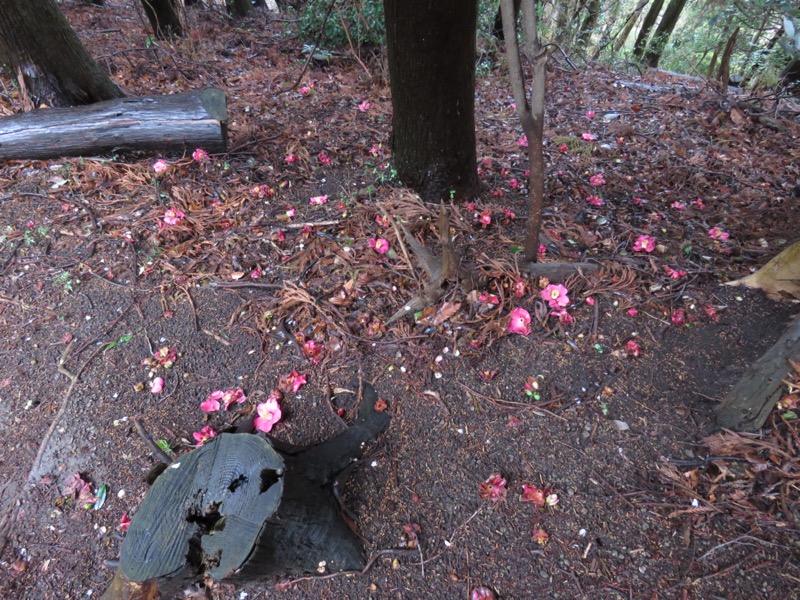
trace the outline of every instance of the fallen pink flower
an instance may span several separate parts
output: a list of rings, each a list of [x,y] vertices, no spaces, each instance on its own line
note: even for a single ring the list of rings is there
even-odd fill
[[[386,254],[390,248],[388,240],[381,238],[371,238],[368,242],[369,246],[373,249],[380,254]]]
[[[168,369],[172,367],[177,359],[177,355],[176,346],[163,346],[154,353],[154,361],[163,367]]]
[[[283,376],[279,381],[279,388],[292,391],[295,394],[301,387],[307,383],[307,379],[305,374],[300,374],[297,370],[293,370],[290,374]]]
[[[568,295],[568,291],[566,287],[560,284],[548,284],[541,292],[541,298],[553,308],[566,307],[570,301]]]
[[[507,496],[507,490],[506,486],[507,482],[500,473],[496,472],[490,475],[485,482],[479,484],[479,498],[489,500],[494,503],[502,501]]]
[[[203,149],[199,148],[194,151],[192,155],[193,159],[197,162],[207,162],[210,158],[208,152]]]
[[[559,502],[559,499],[556,493],[550,493],[546,496],[545,501],[546,505],[550,508],[554,508]]]
[[[276,399],[270,396],[264,403],[257,404],[257,412],[258,416],[255,418],[254,423],[256,430],[266,433],[268,433],[273,427],[282,417],[282,411]]]
[[[375,218],[375,222],[380,226],[386,228],[390,226],[390,222],[389,221],[386,217],[379,215],[378,214]]]
[[[328,196],[326,195],[321,195],[319,196],[311,197],[310,200],[310,204],[313,205],[322,205],[328,202]]]
[[[633,340],[628,340],[630,341],[626,342],[625,349],[628,355],[634,357],[639,357],[641,352],[640,347],[637,342]]]
[[[263,273],[261,267],[256,267],[250,272],[249,277],[252,279],[258,279],[262,277]]]
[[[155,377],[151,383],[150,390],[151,394],[159,394],[163,392],[165,380],[161,377]]]
[[[593,306],[594,306],[595,302],[595,298],[593,296],[589,296],[585,298],[585,301],[588,305]]]
[[[591,133],[586,132],[582,134],[582,138],[586,141],[594,141],[597,139],[595,135]]]
[[[606,180],[604,178],[603,174],[597,174],[590,177],[589,182],[592,186],[597,187],[606,184]]]
[[[506,332],[523,335],[529,335],[531,331],[530,325],[531,321],[530,313],[523,308],[519,307],[512,310],[509,316],[509,320]]]
[[[522,135],[517,141],[518,146],[522,148],[527,148],[529,144],[528,139],[526,135]]]
[[[495,305],[499,304],[500,301],[498,296],[494,294],[484,292],[479,295],[479,301],[489,304]]]
[[[275,195],[275,191],[267,185],[263,184],[261,185],[257,185],[250,189],[250,193],[258,198],[262,198],[271,197]]]
[[[163,219],[164,223],[171,226],[176,225],[182,221],[185,216],[185,213],[179,209],[166,209]]]
[[[550,316],[558,318],[560,323],[566,325],[572,325],[575,321],[573,316],[568,312],[566,308],[551,311]]]
[[[298,158],[296,154],[291,153],[284,158],[285,162],[291,164],[297,162]]]
[[[671,318],[672,322],[678,325],[685,325],[687,320],[685,311],[681,309],[677,309],[672,312]]]
[[[546,254],[547,250],[546,246],[542,245],[544,244],[539,244],[537,251],[538,255],[539,256],[543,256]]]
[[[545,493],[543,489],[531,484],[523,483],[522,486],[523,492],[521,498],[522,501],[532,503],[536,508],[543,508],[545,505]]]
[[[594,206],[600,206],[604,205],[604,200],[601,198],[593,195],[589,195],[588,197],[587,195],[586,201],[590,204]]]
[[[532,536],[532,540],[541,545],[545,545],[549,540],[549,535],[543,528],[538,528],[533,531]]]
[[[686,204],[682,202],[679,201],[675,201],[671,203],[670,207],[677,210],[681,211],[686,209]]]
[[[513,287],[515,296],[520,297],[524,297],[528,292],[528,288],[527,284],[525,280],[519,277],[515,277],[515,279]]]
[[[631,308],[627,310],[627,314],[632,317],[634,317],[638,315],[638,310],[635,308]]]
[[[358,110],[362,112],[366,112],[367,111],[371,108],[371,104],[370,102],[365,100],[358,105]]]
[[[562,143],[559,147],[559,152],[564,153],[568,152],[568,147],[566,143]]]
[[[319,153],[318,158],[319,162],[324,165],[330,165],[332,161],[329,155],[324,151],[323,151]]]
[[[508,219],[512,220],[516,218],[516,214],[510,209],[506,207],[503,209],[504,215],[507,219]]]
[[[494,592],[489,588],[485,587],[476,587],[471,591],[470,600],[496,600],[496,596]]]
[[[203,427],[200,431],[193,432],[193,436],[195,440],[198,444],[198,446],[202,446],[205,442],[215,437],[217,433],[214,429],[207,425]]]
[[[228,410],[231,404],[236,403],[240,404],[245,402],[247,398],[241,388],[229,390],[224,392],[221,399],[224,410]]]
[[[693,206],[699,210],[702,210],[706,208],[706,207],[702,199],[700,198],[699,198],[691,202],[692,206]]]
[[[210,393],[205,400],[200,405],[201,410],[208,413],[218,411],[221,405],[220,402],[224,395],[224,392],[220,390],[217,390]]]
[[[711,239],[716,240],[725,240],[729,239],[730,235],[729,233],[723,230],[720,227],[716,226],[708,230],[708,234]]]
[[[324,345],[317,342],[313,340],[307,340],[303,345],[303,352],[308,360],[315,365],[319,363],[324,350]]]
[[[667,275],[674,279],[679,279],[687,275],[686,271],[682,270],[676,270],[669,267],[665,265],[665,271]]]
[[[153,163],[152,167],[154,171],[158,174],[165,172],[169,166],[166,161],[162,159],[158,159]]]
[[[643,251],[648,253],[652,252],[655,248],[655,240],[653,237],[646,235],[640,235],[636,240],[633,246],[633,250],[639,252]]]
[[[122,533],[126,533],[131,523],[131,519],[129,517],[127,512],[124,512],[120,519],[118,523],[118,527]]]
[[[491,212],[488,208],[479,214],[479,221],[482,225],[485,228],[491,224]]]
[[[590,110],[585,113],[585,117],[588,119],[592,119],[596,116],[596,112],[592,110]]]

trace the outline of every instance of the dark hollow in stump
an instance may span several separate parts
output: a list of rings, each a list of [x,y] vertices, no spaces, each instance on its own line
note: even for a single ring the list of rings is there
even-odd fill
[[[365,382],[355,423],[339,435],[312,447],[284,447],[261,436],[247,433],[222,433],[204,445],[176,459],[156,480],[136,513],[122,544],[119,568],[103,599],[170,597],[205,574],[218,581],[245,582],[269,576],[316,572],[321,567],[327,572],[364,569],[365,563],[360,539],[344,519],[336,486],[344,479],[367,445],[389,426],[389,414],[376,410],[377,393]]]
[[[19,159],[45,159],[64,156],[89,156],[121,151],[141,150],[185,154],[201,147],[211,153],[224,152],[227,148],[227,112],[225,95],[220,89],[209,88],[202,90],[172,95],[159,96],[129,97],[77,107],[41,109],[0,119],[0,161]]]
[[[800,360],[800,315],[790,325],[787,330],[775,345],[749,367],[744,375],[723,400],[717,410],[716,422],[720,427],[738,431],[753,431],[763,427],[772,409],[781,396],[783,385],[783,381],[791,370],[789,360]]]

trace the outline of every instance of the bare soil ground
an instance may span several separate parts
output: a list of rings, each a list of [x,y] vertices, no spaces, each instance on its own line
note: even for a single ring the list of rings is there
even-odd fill
[[[752,291],[718,285],[763,263],[800,232],[797,204],[798,124],[784,117],[760,118],[756,102],[722,96],[698,83],[660,74],[618,73],[598,66],[572,73],[556,62],[551,69],[547,153],[550,167],[544,260],[590,259],[604,265],[599,275],[567,280],[573,323],[558,323],[539,295],[546,282],[522,278],[513,265],[525,217],[524,156],[506,82],[498,72],[478,79],[478,128],[485,192],[474,207],[453,210],[456,249],[488,273],[497,303],[455,291],[445,302],[462,304],[446,320],[385,322],[417,289],[392,229],[375,221],[383,212],[411,220],[423,243],[436,247],[435,206],[425,206],[392,179],[388,151],[391,105],[380,61],[363,57],[368,73],[349,56],[307,74],[302,88],[282,95],[302,70],[301,44],[278,23],[266,24],[263,15],[239,22],[192,11],[192,37],[173,46],[140,48],[147,31],[127,2],[104,9],[74,3],[63,7],[85,43],[131,93],[170,93],[214,84],[227,91],[232,152],[203,163],[168,156],[169,171],[154,174],[151,156],[8,163],[0,169],[0,332],[0,508],[17,522],[0,561],[0,595],[7,599],[74,599],[100,595],[110,582],[119,552],[122,514],[134,515],[147,490],[145,477],[157,460],[135,432],[134,417],[179,455],[195,443],[192,434],[206,424],[221,432],[247,413],[292,369],[308,374],[308,385],[283,399],[283,418],[270,435],[297,444],[317,443],[342,431],[348,418],[330,392],[365,377],[389,404],[392,420],[346,487],[345,500],[357,517],[368,556],[384,549],[416,549],[416,555],[382,555],[364,575],[261,582],[242,586],[209,582],[205,593],[214,598],[465,598],[482,585],[503,598],[796,598],[799,580],[797,424],[775,413],[747,457],[713,457],[704,438],[714,432],[714,408],[747,366],[777,340],[797,308]],[[110,491],[101,510],[85,510],[64,487],[73,473]],[[205,414],[198,405],[214,389],[244,388],[249,401],[226,412]],[[314,339],[325,348],[317,365],[277,339],[275,324],[284,320],[301,341]],[[534,316],[530,335],[506,335],[507,315],[512,307],[525,307]],[[521,499],[523,482],[557,494],[557,506],[543,509]],[[141,363],[164,345],[178,348],[174,367],[154,370]],[[506,480],[504,501],[482,499],[478,487],[496,472]],[[650,254],[632,248],[639,235],[652,236],[659,246]],[[213,286],[233,281],[282,284],[284,289]],[[396,252],[380,256],[367,242],[384,236]],[[165,227],[163,217],[170,208],[185,212],[180,224]],[[148,391],[154,375],[166,379],[162,394]],[[529,377],[539,382],[538,398],[524,394]],[[714,226],[731,235],[722,241],[708,235]],[[12,93],[2,104],[8,113],[18,108]],[[588,178],[600,172],[607,183],[594,187]],[[527,287],[520,297],[512,292],[518,277]],[[488,210],[493,223],[483,228],[479,215]],[[323,206],[308,203],[317,195],[330,196]]]

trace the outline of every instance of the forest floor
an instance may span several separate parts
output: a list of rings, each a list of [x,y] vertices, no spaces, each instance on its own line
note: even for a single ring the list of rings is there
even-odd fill
[[[221,432],[246,415],[292,370],[306,375],[307,385],[282,399],[283,416],[270,435],[297,444],[317,443],[341,431],[350,415],[331,392],[364,377],[388,404],[392,420],[346,486],[343,498],[356,516],[368,557],[384,549],[415,549],[415,556],[385,554],[362,576],[309,577],[242,585],[208,583],[213,598],[467,598],[482,587],[501,598],[791,598],[800,586],[799,424],[787,410],[798,397],[789,393],[757,436],[720,432],[714,426],[715,406],[752,362],[777,341],[798,307],[743,288],[719,286],[764,264],[800,232],[800,129],[796,105],[717,92],[700,80],[591,64],[573,70],[556,58],[549,67],[546,136],[547,188],[542,260],[590,260],[603,266],[599,273],[562,280],[569,300],[560,318],[540,295],[547,282],[527,278],[515,268],[526,215],[526,155],[507,83],[499,69],[477,79],[476,121],[483,192],[471,205],[455,202],[450,215],[457,252],[489,276],[488,288],[468,295],[457,289],[418,321],[388,319],[417,291],[415,277],[385,214],[404,219],[423,244],[437,248],[436,207],[421,202],[392,177],[389,152],[391,101],[381,58],[334,52],[329,65],[314,65],[291,92],[305,62],[301,42],[262,14],[235,23],[209,12],[190,12],[190,38],[145,48],[146,28],[128,1],[101,8],[77,2],[61,5],[88,48],[130,94],[166,94],[212,86],[224,89],[229,103],[230,153],[203,161],[167,155],[165,172],[154,172],[155,155],[10,162],[0,168],[0,399],[0,515],[16,523],[0,563],[0,594],[4,599],[74,599],[100,595],[109,584],[123,534],[122,515],[133,517],[148,488],[144,478],[157,461],[135,429],[134,418],[178,455],[190,449],[204,425]],[[208,415],[198,406],[212,391],[243,388],[247,401]],[[509,312],[523,307],[534,317],[529,335],[508,333]],[[0,108],[5,115],[21,109],[16,88],[7,78]],[[108,497],[96,511],[82,506],[105,484]],[[152,357],[175,346],[175,364],[166,370]],[[280,343],[282,328],[291,329],[300,344]],[[383,238],[391,250],[381,255],[368,242]],[[150,393],[155,377],[164,378],[163,392]]]

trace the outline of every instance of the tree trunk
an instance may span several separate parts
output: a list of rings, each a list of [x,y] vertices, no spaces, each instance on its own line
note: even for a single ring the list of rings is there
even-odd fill
[[[477,0],[440,0],[434,3],[423,0],[384,0],[387,47],[393,110],[392,139],[391,143],[395,168],[401,181],[419,192],[424,199],[437,202],[454,196],[463,199],[474,197],[478,190],[476,146],[474,115]]]
[[[502,12],[499,5],[498,6],[492,32],[495,38],[502,41],[504,40],[504,36],[502,18]],[[520,8],[521,0],[514,0],[514,10],[515,18],[518,19]]]
[[[730,61],[740,29],[738,26],[734,31],[727,42],[721,58],[718,79],[720,88],[723,92],[727,92],[730,78]]]
[[[123,92],[114,84],[89,55],[57,6],[55,0],[3,0],[0,4],[0,53],[8,59],[13,70],[20,75],[25,87],[24,93],[33,99],[35,105],[68,106],[83,104],[123,97]]]
[[[633,56],[640,60],[645,51],[649,34],[657,19],[663,4],[663,0],[653,0],[653,3],[646,15],[636,40],[633,51]]]
[[[657,67],[664,49],[688,0],[670,0],[670,1],[658,26],[648,47],[645,58],[647,65],[651,68]]]
[[[633,28],[641,15],[642,11],[648,0],[643,0],[643,2],[631,13],[622,30],[618,35],[615,43],[613,49],[615,53],[620,51],[625,44]]]
[[[156,37],[159,39],[170,39],[174,37],[183,37],[185,32],[181,17],[179,4],[177,0],[142,0],[142,5]]]
[[[600,0],[591,0],[587,6],[587,14],[580,26],[577,41],[584,51],[585,51],[595,27],[599,16],[601,5]]]
[[[249,12],[252,7],[250,0],[227,0],[227,6],[228,12],[231,16],[236,17],[245,17]]]

